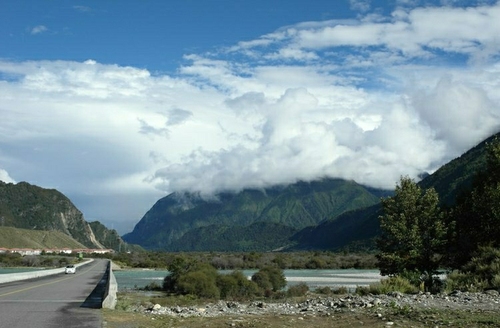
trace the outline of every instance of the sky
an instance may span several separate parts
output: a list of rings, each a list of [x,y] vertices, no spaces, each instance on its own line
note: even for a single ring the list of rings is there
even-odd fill
[[[87,222],[98,220],[121,234],[128,233],[157,200],[173,192],[195,192],[209,199],[220,191],[234,191],[331,177],[349,179],[371,187],[393,189],[402,175],[417,179],[423,173],[431,173],[500,129],[500,1],[470,0],[284,0],[60,1],[22,0],[0,2],[0,180],[10,183],[25,182],[62,191],[82,212]]]

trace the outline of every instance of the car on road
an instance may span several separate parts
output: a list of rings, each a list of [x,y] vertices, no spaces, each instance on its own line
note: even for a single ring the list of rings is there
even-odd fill
[[[73,265],[68,265],[67,267],[66,265],[65,272],[66,274],[70,273],[75,274],[76,272],[76,267]]]

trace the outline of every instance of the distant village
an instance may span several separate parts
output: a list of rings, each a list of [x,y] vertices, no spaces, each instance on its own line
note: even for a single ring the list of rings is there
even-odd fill
[[[0,254],[13,253],[17,253],[23,255],[21,256],[34,255],[57,254],[67,255],[72,254],[101,254],[114,253],[115,251],[111,249],[72,249],[68,248],[52,249],[41,249],[19,248],[0,248]]]

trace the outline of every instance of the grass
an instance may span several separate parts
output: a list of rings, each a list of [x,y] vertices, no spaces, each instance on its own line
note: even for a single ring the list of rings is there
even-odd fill
[[[106,328],[178,327],[209,328],[227,327],[254,328],[261,327],[275,328],[282,327],[315,327],[319,328],[334,327],[344,328],[361,327],[387,327],[386,322],[392,322],[395,327],[486,327],[500,327],[500,311],[495,311],[444,309],[426,309],[394,306],[347,310],[339,312],[307,314],[283,315],[268,314],[256,315],[245,315],[229,314],[216,317],[194,317],[182,318],[165,315],[144,314],[125,310],[131,305],[140,304],[144,305],[157,303],[163,306],[198,306],[209,303],[188,297],[170,297],[164,296],[160,293],[151,293],[147,295],[132,292],[130,293],[120,293],[116,310],[102,310]]]

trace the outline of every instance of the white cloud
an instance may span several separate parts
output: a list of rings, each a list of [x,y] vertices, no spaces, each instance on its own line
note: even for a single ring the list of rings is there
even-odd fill
[[[353,20],[338,21],[334,20],[317,23],[298,24],[280,31],[279,36],[274,38],[267,35],[259,39],[245,42],[246,47],[257,46],[271,48],[275,45],[279,45],[280,49],[274,52],[273,60],[280,56],[284,59],[290,58],[290,51],[297,53],[303,52],[312,58],[315,51],[319,52],[336,47],[350,47],[351,52],[365,51],[370,46],[371,57],[378,53],[385,53],[387,57],[396,54],[402,54],[407,59],[436,57],[441,52],[461,54],[471,56],[470,60],[479,60],[484,61],[498,53],[500,49],[500,43],[497,31],[500,30],[500,3],[492,5],[482,5],[475,7],[402,7],[394,11],[390,17],[383,17],[379,15],[369,14],[357,21]],[[368,4],[364,1],[353,1],[352,6],[362,8]]]
[[[424,120],[434,131],[438,139],[447,140],[455,152],[474,146],[476,140],[480,139],[485,134],[492,134],[500,130],[500,106],[489,98],[486,91],[483,88],[471,85],[465,81],[454,81],[451,76],[444,75],[432,90],[416,92],[413,98],[413,104]]]
[[[90,12],[93,10],[89,7],[87,6],[77,5],[76,5],[72,7],[74,8],[74,9],[81,12]]]
[[[46,26],[42,25],[38,25],[30,30],[30,33],[33,35],[40,34],[45,32],[49,30],[48,29]]]
[[[0,169],[0,181],[2,181],[6,183],[16,183],[16,181],[9,176],[8,172],[2,169]]]
[[[371,6],[371,1],[369,0],[349,0],[350,5],[351,9],[356,11],[365,12],[369,11]]]

